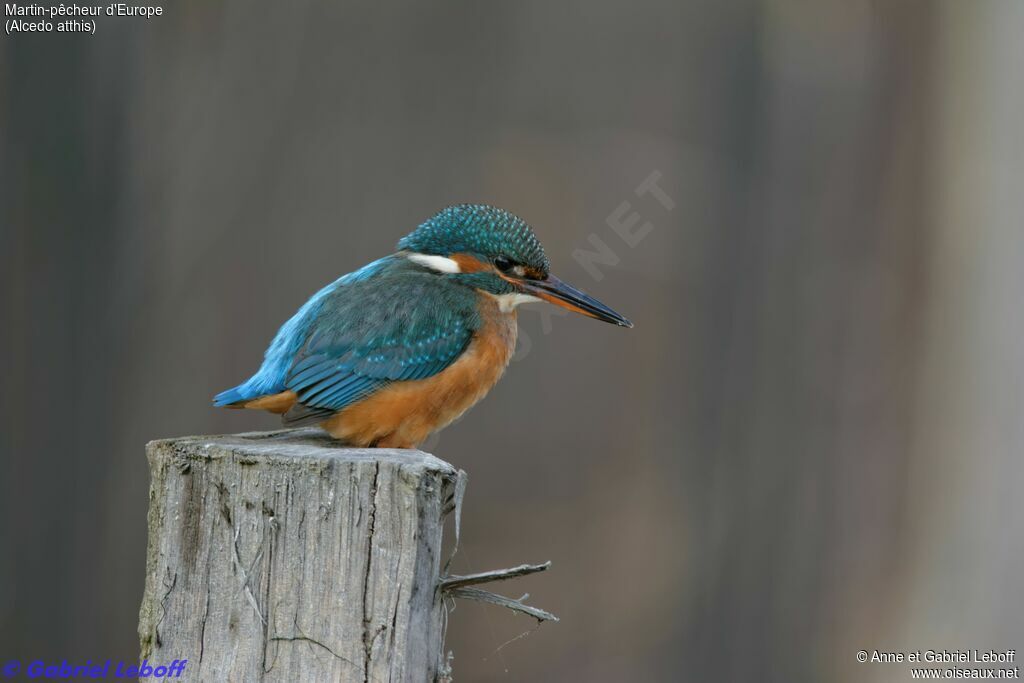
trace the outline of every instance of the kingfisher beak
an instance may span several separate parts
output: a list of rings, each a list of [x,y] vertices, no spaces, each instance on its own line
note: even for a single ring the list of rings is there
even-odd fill
[[[593,318],[632,329],[633,323],[599,301],[552,275],[548,275],[544,280],[523,279],[516,281],[527,293],[566,309]]]

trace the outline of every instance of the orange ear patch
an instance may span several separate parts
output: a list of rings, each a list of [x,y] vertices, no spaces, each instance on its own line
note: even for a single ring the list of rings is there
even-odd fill
[[[490,270],[494,267],[488,262],[483,261],[473,255],[466,253],[452,254],[449,258],[457,263],[461,273],[472,273]]]

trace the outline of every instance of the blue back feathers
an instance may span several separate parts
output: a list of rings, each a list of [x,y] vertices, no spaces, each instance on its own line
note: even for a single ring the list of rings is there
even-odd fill
[[[285,419],[290,424],[321,419],[370,394],[390,382],[426,378],[443,370],[463,352],[481,323],[476,307],[476,294],[470,289],[455,284],[404,259],[396,259],[381,276],[341,287],[329,294],[306,341],[296,354],[295,361],[285,382],[285,388],[296,392],[302,408],[294,408]]]
[[[390,256],[370,263],[356,271],[345,275],[323,288],[311,297],[279,330],[265,353],[264,360],[259,370],[245,383],[215,395],[214,406],[225,406],[284,391],[284,381],[295,355],[306,337],[313,321],[319,313],[324,299],[340,286],[369,278],[383,268]]]
[[[316,293],[277,333],[257,374],[241,385],[217,395],[214,405],[223,406],[289,390],[296,392],[299,401],[285,416],[285,424],[298,425],[320,421],[393,381],[428,378],[446,368],[464,351],[481,323],[476,307],[476,293],[401,257],[389,256],[342,278]]]

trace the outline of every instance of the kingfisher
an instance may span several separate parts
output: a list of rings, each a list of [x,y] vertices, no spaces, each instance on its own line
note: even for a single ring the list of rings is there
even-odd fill
[[[339,441],[354,447],[415,448],[433,432],[447,426],[486,395],[503,374],[514,351],[517,336],[516,307],[526,302],[545,301],[583,315],[630,329],[631,322],[602,303],[553,276],[542,245],[527,222],[506,211],[488,205],[462,204],[443,209],[398,242],[397,251],[343,276],[314,294],[276,333],[257,372],[245,382],[214,397],[214,406],[264,410],[281,415],[283,423],[290,427],[317,424]]]

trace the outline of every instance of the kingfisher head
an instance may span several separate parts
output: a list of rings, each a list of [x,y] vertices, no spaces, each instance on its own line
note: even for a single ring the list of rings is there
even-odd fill
[[[625,327],[633,327],[631,322],[600,302],[551,274],[550,265],[543,248],[530,226],[522,219],[506,211],[485,205],[463,204],[446,208],[422,224],[414,231],[399,241],[398,247],[409,259],[426,267],[439,274],[497,297],[503,308],[510,309],[524,302],[543,300],[584,315]]]

